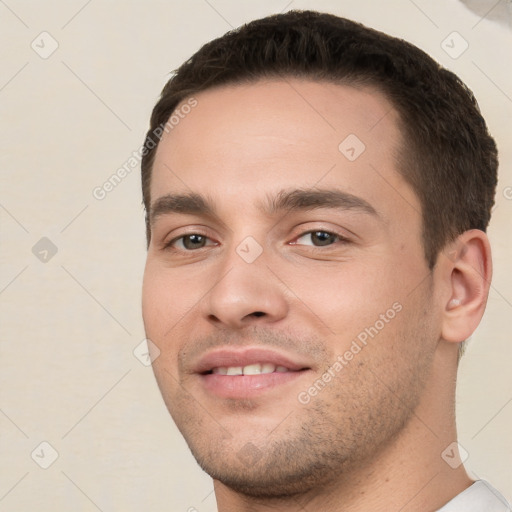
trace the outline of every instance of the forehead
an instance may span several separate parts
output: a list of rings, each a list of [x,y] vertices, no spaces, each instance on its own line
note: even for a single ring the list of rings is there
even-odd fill
[[[390,203],[418,204],[415,195],[397,172],[397,157],[403,147],[398,114],[384,95],[373,89],[295,79],[265,80],[254,83],[219,87],[199,93],[194,98],[197,104],[192,108],[183,109],[179,119],[163,137],[156,151],[150,190],[152,201],[165,194],[198,192],[206,194],[227,205],[255,203],[270,192],[291,188],[336,187],[374,203]]]

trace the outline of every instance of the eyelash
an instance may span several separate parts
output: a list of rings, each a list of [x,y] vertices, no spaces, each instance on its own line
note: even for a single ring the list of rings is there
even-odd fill
[[[351,242],[349,239],[337,233],[329,231],[318,229],[306,231],[298,235],[295,239],[299,239],[306,235],[310,234],[319,233],[324,233],[335,237],[336,241],[332,244],[329,244],[325,246],[308,246],[318,248],[325,247],[331,247],[336,244],[336,242],[344,244]],[[187,233],[173,239],[164,245],[163,250],[171,250],[187,252],[194,252],[207,247],[207,246],[196,249],[189,250],[185,249],[177,249],[172,247],[174,243],[187,237],[195,235],[211,240],[209,237],[201,233],[191,232],[192,233]],[[294,243],[291,245],[303,245]]]

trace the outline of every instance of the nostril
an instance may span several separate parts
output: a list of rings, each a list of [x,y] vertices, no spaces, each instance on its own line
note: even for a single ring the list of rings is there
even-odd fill
[[[258,312],[260,311],[252,313],[252,315],[259,317],[265,315],[265,313],[263,312]]]

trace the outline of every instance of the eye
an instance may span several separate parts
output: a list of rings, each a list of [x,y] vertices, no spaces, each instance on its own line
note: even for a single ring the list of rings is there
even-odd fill
[[[183,235],[172,240],[165,245],[166,250],[168,248],[183,250],[189,252],[193,250],[200,249],[208,245],[215,245],[215,243],[207,244],[209,238],[203,235],[196,233],[189,234]]]
[[[344,242],[349,242],[346,238],[331,232],[318,230],[319,231],[309,231],[303,234],[297,238],[294,244],[307,245],[311,245],[317,247],[328,246],[333,244],[337,241]],[[308,239],[312,242],[310,243],[298,242],[302,239]]]

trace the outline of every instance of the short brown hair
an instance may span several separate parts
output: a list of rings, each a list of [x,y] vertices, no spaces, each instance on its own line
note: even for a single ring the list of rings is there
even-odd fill
[[[253,21],[206,44],[179,68],[165,86],[151,116],[150,128],[145,139],[142,163],[142,185],[148,244],[151,236],[149,224],[150,202],[149,188],[153,161],[158,142],[153,141],[155,130],[164,125],[182,101],[202,91],[222,85],[252,82],[267,78],[296,77],[359,86],[370,86],[382,92],[399,113],[404,144],[397,169],[419,197],[422,209],[424,251],[429,268],[433,268],[440,250],[464,231],[475,228],[485,231],[490,220],[497,180],[497,149],[472,93],[456,75],[443,68],[424,52],[410,43],[337,16],[311,11],[291,11]]]

